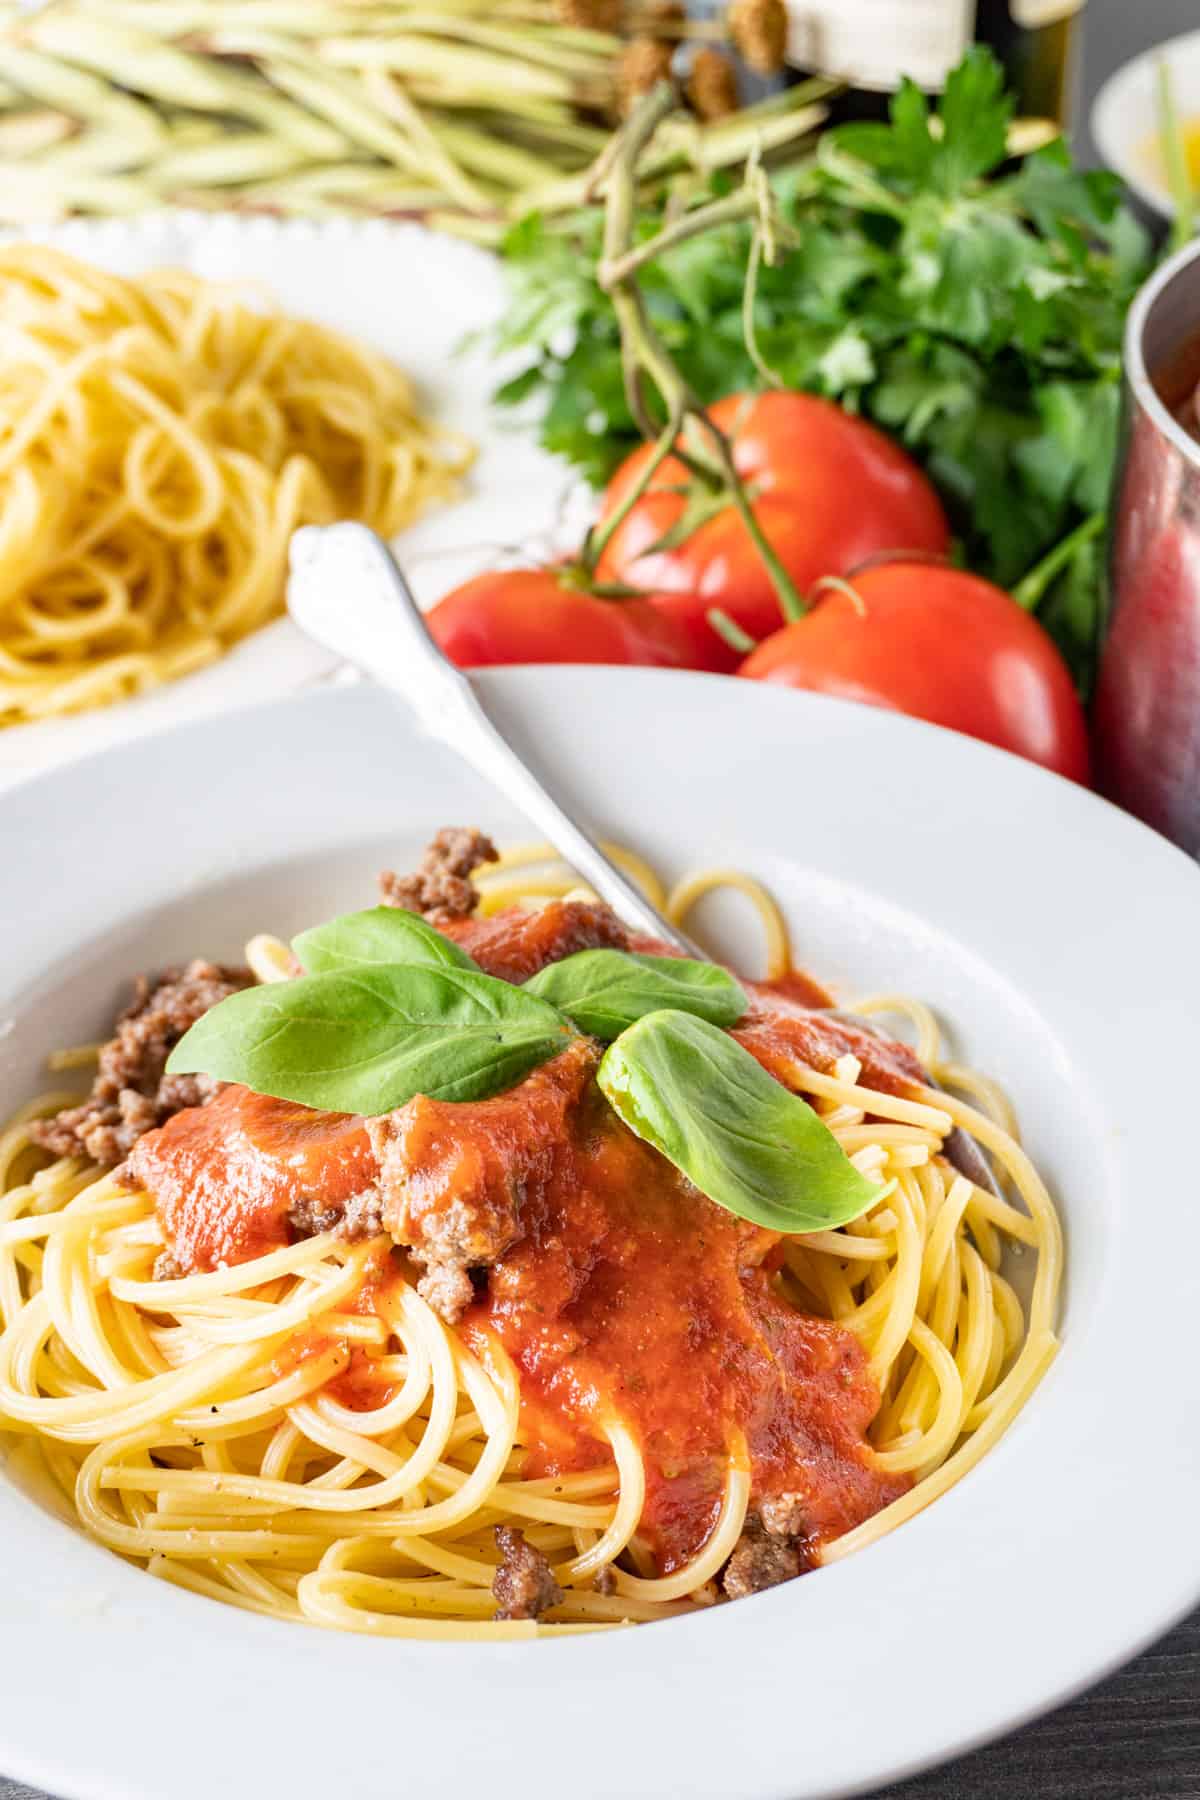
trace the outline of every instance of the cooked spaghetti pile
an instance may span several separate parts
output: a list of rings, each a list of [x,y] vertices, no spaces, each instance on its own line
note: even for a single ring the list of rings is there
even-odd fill
[[[407,377],[385,358],[325,327],[284,316],[228,288],[176,270],[123,279],[49,248],[17,243],[0,251],[0,726],[110,703],[197,668],[282,611],[289,534],[300,525],[353,517],[389,537],[411,522],[429,502],[449,495],[472,457],[469,446],[424,419]]]
[[[599,1190],[569,1193],[523,1279],[544,1282],[525,1337],[489,1288],[458,1324],[421,1296],[415,1273],[376,1219],[356,1241],[312,1216],[300,1241],[205,1273],[174,1262],[152,1194],[71,1154],[47,1164],[33,1121],[69,1097],[46,1094],[0,1133],[0,1417],[98,1541],[170,1582],[259,1613],[373,1634],[410,1637],[519,1637],[670,1617],[763,1587],[871,1543],[927,1505],[975,1465],[1019,1413],[1054,1356],[1062,1248],[1059,1220],[1002,1095],[984,1076],[943,1059],[936,1023],[921,1004],[886,994],[860,1003],[860,1011],[907,1017],[922,1064],[948,1091],[883,1092],[857,1055],[776,1063],[779,1079],[808,1098],[855,1167],[880,1184],[879,1200],[848,1227],[781,1238],[777,1265],[729,1281],[768,1356],[761,1405],[779,1401],[778,1370],[798,1346],[790,1417],[802,1433],[811,1395],[824,1392],[809,1449],[728,1430],[722,1478],[700,1493],[695,1542],[664,1568],[646,1531],[673,1529],[697,1500],[652,1429],[666,1403],[705,1409],[720,1382],[697,1331],[658,1385],[641,1380],[639,1359],[666,1333],[672,1288],[653,1286],[654,1271],[691,1270],[683,1304],[707,1319],[734,1222],[654,1172],[628,1134],[610,1137],[611,1156],[625,1155],[610,1201],[612,1277],[592,1311],[586,1282],[567,1312],[556,1311],[555,1244],[594,1217]],[[505,856],[483,877],[472,951],[510,954],[545,915],[511,906],[588,907],[573,877],[534,848]],[[676,921],[709,889],[736,883],[761,914],[775,986],[793,983],[785,921],[761,887],[736,871],[704,871],[669,893],[638,858],[621,858]],[[593,1349],[622,1319],[619,1295],[632,1292],[635,1330],[597,1408]],[[944,1154],[954,1126],[967,1129],[993,1160],[1001,1192],[974,1186]],[[803,1498],[812,1516],[840,1492],[850,1500],[803,1556],[787,1544],[785,1512]],[[806,1494],[763,1498],[764,1457],[795,1449]],[[247,950],[260,981],[287,976],[287,947],[261,936]],[[539,1386],[566,1331],[568,1390]],[[760,1026],[772,1029],[772,987],[751,985]],[[357,1121],[313,1113],[313,1129],[343,1130]],[[209,1103],[237,1118],[236,1089]],[[746,1348],[735,1331],[726,1345],[735,1362]],[[517,1263],[500,1283],[511,1295]]]

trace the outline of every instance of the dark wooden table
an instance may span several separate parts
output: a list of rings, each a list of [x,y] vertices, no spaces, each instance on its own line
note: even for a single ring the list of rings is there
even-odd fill
[[[883,1790],[874,1800],[879,1800],[971,1800],[1200,1800],[1200,1611],[1137,1661],[1096,1689],[1038,1723],[946,1767]],[[1200,0],[1089,0],[1080,85],[1082,117],[1105,75],[1144,46],[1200,24]],[[47,1796],[0,1776],[0,1800],[48,1800]],[[353,1783],[348,1780],[342,1800],[354,1800]],[[1104,1581],[1104,1569],[1097,1567],[1096,1581]]]
[[[1010,1737],[936,1771],[880,1791],[879,1800],[959,1800],[1162,1800],[1200,1797],[1200,1614],[1196,1614],[1133,1664],[1080,1699]]]

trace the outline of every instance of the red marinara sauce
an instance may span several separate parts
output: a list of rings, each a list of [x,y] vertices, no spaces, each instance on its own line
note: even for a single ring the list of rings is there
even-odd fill
[[[750,1450],[755,1497],[798,1491],[805,1495],[806,1547],[811,1551],[879,1510],[909,1485],[879,1469],[864,1439],[879,1400],[862,1348],[850,1332],[797,1311],[770,1286],[777,1235],[738,1220],[697,1192],[664,1158],[632,1135],[597,1095],[592,1095],[522,1240],[490,1270],[487,1290],[460,1327],[481,1352],[489,1330],[499,1338],[520,1370],[524,1435],[531,1448],[530,1476],[601,1465],[609,1460],[603,1418],[614,1414],[632,1428],[643,1449],[648,1486],[642,1528],[664,1573],[691,1559],[707,1540],[720,1510],[731,1432],[743,1430]]]
[[[208,1270],[249,1260],[285,1246],[298,1234],[291,1228],[304,1207],[314,1228],[323,1209],[335,1220],[347,1202],[375,1181],[378,1170],[362,1118],[323,1112],[264,1096],[235,1083],[223,1089],[206,1106],[184,1110],[137,1142],[129,1160],[130,1177],[153,1194],[164,1235],[176,1260],[186,1271]]]

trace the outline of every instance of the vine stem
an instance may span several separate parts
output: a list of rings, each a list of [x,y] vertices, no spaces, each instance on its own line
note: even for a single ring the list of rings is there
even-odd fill
[[[1102,510],[1090,515],[1063,538],[1036,564],[1030,569],[1012,591],[1012,596],[1023,609],[1029,612],[1035,612],[1053,582],[1082,546],[1096,538],[1106,528],[1107,516]]]
[[[785,620],[800,618],[806,609],[799,592],[762,529],[735,464],[732,445],[693,392],[652,323],[636,274],[654,245],[653,255],[696,231],[679,232],[690,221],[682,219],[635,252],[633,241],[636,219],[637,170],[639,158],[660,125],[680,104],[674,84],[663,81],[641,100],[604,156],[605,223],[598,279],[614,309],[620,333],[627,395],[632,413],[655,450],[642,474],[640,488],[627,502],[625,517],[671,450],[717,492],[726,494],[742,521],[775,590]],[[661,436],[649,423],[641,384],[644,376],[654,383],[670,421]],[[762,197],[750,183],[737,197],[736,213],[719,202],[722,220],[761,211]],[[715,223],[712,207],[697,210],[708,215],[706,228]],[[609,520],[601,549],[617,527]]]
[[[731,447],[727,438],[711,421],[705,419],[705,428],[712,437],[718,458],[723,467],[731,499],[743,522],[767,571],[777,595],[784,618],[790,622],[802,617],[808,608],[762,528],[734,465]]]
[[[753,214],[757,208],[757,198],[747,190],[739,191],[685,214],[641,244],[633,246],[612,263],[602,262],[597,271],[598,283],[607,290],[662,254],[693,238],[725,224],[737,222]]]
[[[637,479],[608,518],[588,533],[583,552],[583,561],[589,572],[594,572],[611,540],[648,488],[659,468],[676,447],[676,440],[683,424],[683,415],[679,412],[673,412],[665,429],[656,441],[652,452]]]
[[[780,234],[774,214],[768,181],[759,156],[753,155],[747,168],[746,193],[755,203],[756,220],[752,235],[742,298],[742,327],[747,351],[754,366],[767,387],[782,390],[785,384],[763,355],[758,339],[755,313],[760,275],[763,264],[774,266],[777,257]]]

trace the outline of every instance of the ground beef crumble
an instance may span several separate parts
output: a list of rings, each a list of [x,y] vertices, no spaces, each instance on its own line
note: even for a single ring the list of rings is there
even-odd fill
[[[417,1291],[448,1323],[456,1323],[476,1295],[471,1273],[494,1265],[524,1234],[526,1213],[558,1177],[561,1156],[570,1140],[570,1124],[588,1092],[599,1060],[599,1047],[581,1037],[530,1074],[518,1087],[479,1102],[446,1102],[419,1095],[394,1112],[367,1120],[367,1130],[379,1167],[383,1227],[424,1267]]]
[[[803,1536],[807,1529],[807,1511],[804,1498],[801,1494],[787,1491],[761,1500],[759,1514],[764,1530],[773,1537],[793,1541]]]
[[[748,1596],[792,1579],[803,1572],[805,1564],[799,1549],[786,1538],[772,1533],[757,1515],[751,1515],[721,1577],[721,1588],[728,1599],[736,1599]]]
[[[497,1603],[496,1618],[502,1620],[538,1619],[549,1609],[562,1603],[564,1595],[554,1578],[550,1564],[544,1554],[528,1543],[521,1529],[498,1524],[494,1529],[495,1540],[502,1559],[492,1584],[492,1591]]]
[[[212,1005],[253,984],[250,970],[196,959],[182,968],[170,968],[155,980],[139,976],[132,1003],[118,1018],[114,1037],[102,1047],[92,1091],[84,1101],[32,1126],[33,1141],[58,1156],[82,1156],[110,1168],[122,1162],[141,1136],[181,1110],[207,1102],[220,1085],[206,1075],[164,1075],[165,1063],[176,1043]]]
[[[348,1199],[327,1205],[319,1195],[306,1193],[297,1199],[288,1210],[287,1219],[290,1228],[299,1239],[335,1230],[339,1236],[351,1241],[380,1235],[383,1231],[383,1196],[379,1187],[371,1183]]]
[[[425,915],[434,925],[470,916],[479,897],[470,877],[479,865],[496,860],[498,853],[490,838],[476,829],[448,827],[439,831],[424,852],[415,871],[405,876],[386,870],[378,877],[384,904]]]
[[[449,1262],[434,1262],[427,1265],[417,1284],[417,1292],[441,1318],[450,1323],[457,1323],[476,1296],[474,1283],[467,1266]]]

